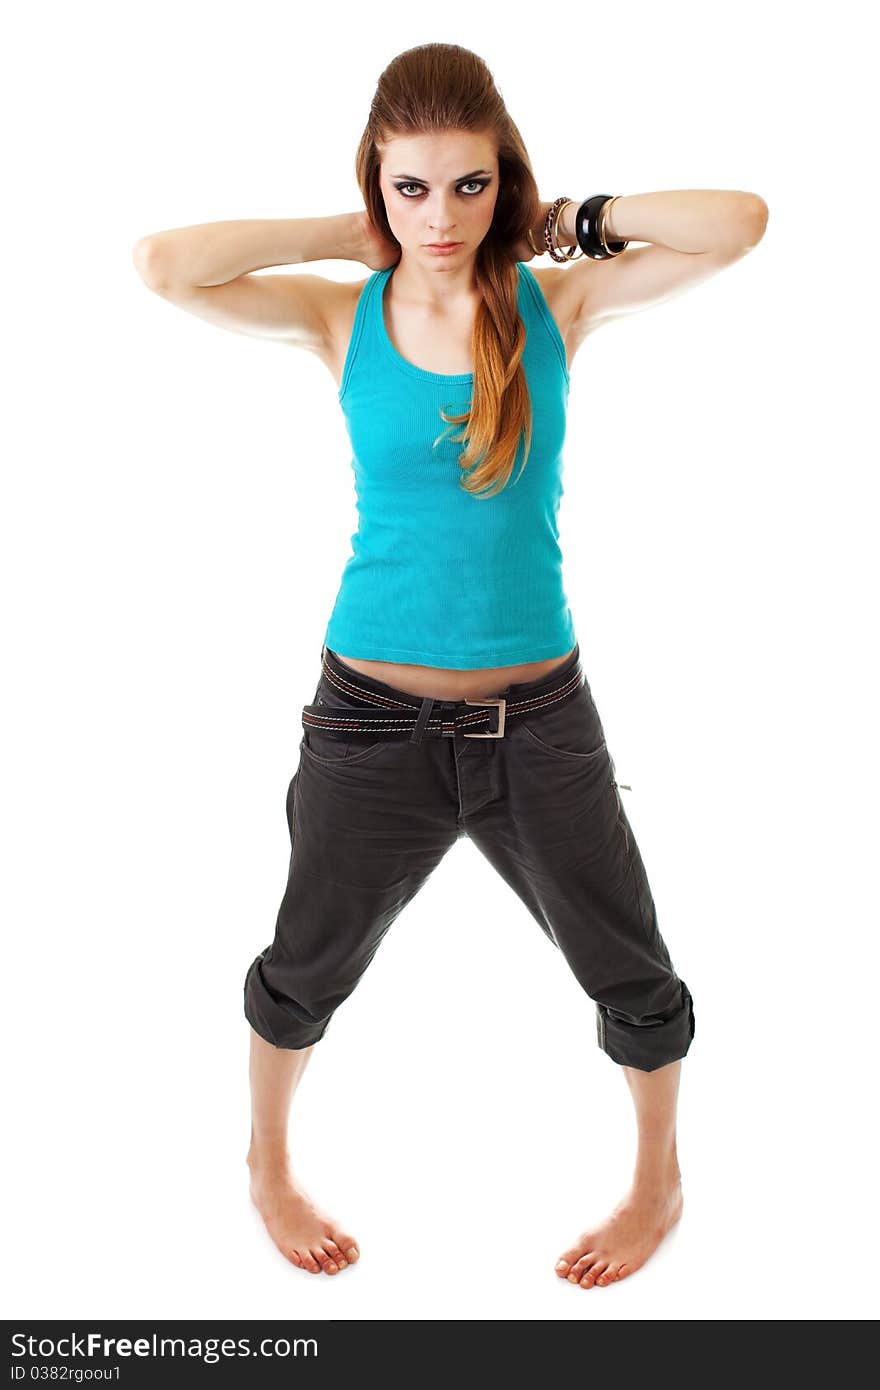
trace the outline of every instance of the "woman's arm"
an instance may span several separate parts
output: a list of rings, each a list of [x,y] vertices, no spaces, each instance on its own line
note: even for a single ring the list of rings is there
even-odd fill
[[[768,218],[767,203],[757,194],[732,190],[701,189],[650,192],[616,197],[609,210],[605,223],[606,240],[624,240],[658,244],[685,253],[739,251],[748,248],[761,238]],[[559,220],[559,241],[568,245],[576,245],[574,224],[579,204],[574,202],[566,205]]]
[[[566,268],[557,293],[561,309],[582,338],[601,322],[653,305],[698,284],[742,257],[762,239],[769,215],[766,202],[756,193],[710,189],[660,191],[618,197],[611,207],[605,225],[607,238],[649,243],[638,247],[628,247],[614,258],[598,261],[581,257]],[[564,207],[557,230],[560,244],[577,245],[574,224],[579,204],[575,202]]]
[[[226,283],[246,273],[267,267],[330,259],[357,259],[362,246],[362,213],[344,213],[331,216],[312,218],[221,221],[165,231],[142,238],[133,248],[133,260],[140,274],[158,283],[175,281],[201,287],[210,287]]]
[[[331,259],[360,260],[369,253],[363,230],[364,213],[347,213],[318,218],[222,221],[164,231],[143,238],[133,247],[132,261],[148,288],[183,309],[221,327],[253,336],[274,338],[324,355],[330,340],[329,324],[334,296],[343,294],[347,286],[320,276],[305,274],[256,275],[251,272],[273,266]]]

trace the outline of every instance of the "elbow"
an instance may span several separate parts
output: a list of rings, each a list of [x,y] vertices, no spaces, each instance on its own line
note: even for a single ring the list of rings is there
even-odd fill
[[[167,265],[163,265],[163,260],[159,252],[158,246],[154,238],[147,236],[135,243],[132,249],[132,263],[143,281],[151,288],[156,289],[167,283]]]
[[[769,216],[769,209],[764,199],[753,193],[749,198],[748,216],[744,219],[743,228],[744,236],[743,249],[749,250],[760,242],[765,232]]]
[[[737,192],[732,198],[723,221],[719,226],[716,243],[707,249],[732,258],[736,258],[746,253],[759,243],[764,234],[769,216],[769,209],[763,198],[753,193]]]

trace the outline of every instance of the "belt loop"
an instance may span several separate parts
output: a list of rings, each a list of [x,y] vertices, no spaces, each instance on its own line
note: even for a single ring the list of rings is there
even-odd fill
[[[434,697],[427,696],[423,698],[419,713],[410,741],[420,745],[423,738],[425,728],[427,724],[434,702]]]

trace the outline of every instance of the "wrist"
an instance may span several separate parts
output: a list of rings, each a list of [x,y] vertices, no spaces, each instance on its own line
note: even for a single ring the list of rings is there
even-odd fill
[[[368,243],[366,228],[367,215],[365,209],[355,212],[340,214],[338,218],[338,258],[347,259],[363,263]]]
[[[578,244],[575,228],[577,213],[582,201],[573,200],[567,203],[561,211],[556,224],[556,240],[560,246],[572,247]]]
[[[623,240],[615,226],[615,215],[618,210],[621,199],[621,195],[616,195],[606,206],[603,225],[604,235],[605,242],[609,244],[613,241]]]
[[[575,228],[575,224],[579,208],[584,200],[572,200],[562,209],[557,225],[557,239],[560,245],[571,246],[578,244]],[[607,203],[604,221],[604,234],[606,242],[616,241],[622,239],[614,224],[614,215],[622,198],[619,195],[614,201],[613,205]]]

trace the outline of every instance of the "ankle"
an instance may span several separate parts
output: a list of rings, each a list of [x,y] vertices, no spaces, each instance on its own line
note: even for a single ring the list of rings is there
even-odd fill
[[[681,1175],[676,1149],[674,1144],[659,1150],[652,1146],[646,1150],[640,1147],[634,1169],[633,1186],[642,1189],[661,1190],[680,1183]]]
[[[246,1157],[246,1161],[251,1171],[286,1171],[290,1165],[290,1156],[286,1139],[278,1137],[264,1138],[252,1136]]]

